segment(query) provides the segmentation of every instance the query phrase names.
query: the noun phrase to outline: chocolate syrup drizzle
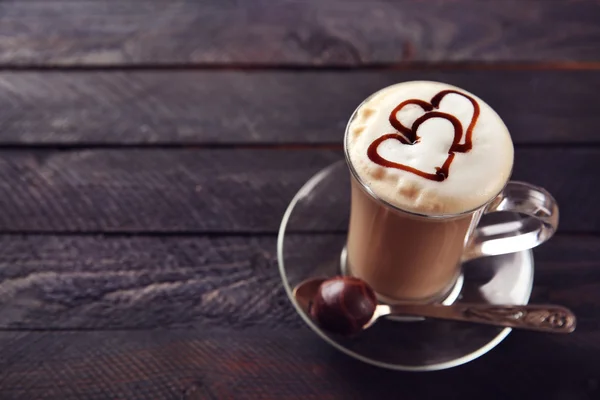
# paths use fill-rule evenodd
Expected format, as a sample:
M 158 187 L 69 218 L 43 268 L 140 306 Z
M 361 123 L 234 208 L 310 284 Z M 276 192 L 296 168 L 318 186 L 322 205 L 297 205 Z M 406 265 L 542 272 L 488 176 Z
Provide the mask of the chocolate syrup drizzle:
M 449 177 L 449 170 L 456 153 L 466 153 L 472 149 L 472 134 L 480 113 L 480 108 L 475 99 L 463 93 L 452 90 L 444 90 L 435 95 L 430 102 L 417 99 L 410 99 L 401 103 L 393 109 L 389 117 L 390 124 L 401 134 L 395 133 L 386 134 L 373 141 L 367 150 L 367 154 L 370 160 L 384 167 L 399 169 L 413 173 L 427 179 L 440 182 Z M 449 149 L 447 158 L 441 167 L 436 167 L 436 173 L 428 173 L 406 165 L 387 160 L 379 155 L 378 148 L 381 143 L 390 139 L 397 140 L 406 145 L 413 145 L 419 142 L 420 138 L 417 134 L 418 128 L 426 121 L 433 118 L 440 118 L 448 120 L 454 127 L 454 139 Z M 450 114 L 433 110 L 439 108 L 441 102 L 445 96 L 452 93 L 463 96 L 473 104 L 473 115 L 466 132 L 464 143 L 460 144 L 463 134 L 463 128 L 461 122 L 454 116 Z M 403 125 L 397 118 L 396 114 L 408 104 L 414 104 L 420 106 L 426 113 L 414 121 L 410 128 Z

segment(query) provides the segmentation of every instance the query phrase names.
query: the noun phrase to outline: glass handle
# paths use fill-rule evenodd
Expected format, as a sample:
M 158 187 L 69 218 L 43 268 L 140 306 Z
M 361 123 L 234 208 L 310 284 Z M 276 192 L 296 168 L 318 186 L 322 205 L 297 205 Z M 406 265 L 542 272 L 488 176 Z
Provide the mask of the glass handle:
M 476 258 L 517 252 L 533 248 L 543 243 L 552 237 L 558 226 L 559 214 L 557 203 L 550 193 L 544 189 L 527 183 L 510 181 L 501 194 L 496 197 L 485 209 L 485 213 L 499 212 L 503 211 L 521 214 L 523 218 L 514 221 L 479 227 L 475 231 L 463 256 L 463 262 Z

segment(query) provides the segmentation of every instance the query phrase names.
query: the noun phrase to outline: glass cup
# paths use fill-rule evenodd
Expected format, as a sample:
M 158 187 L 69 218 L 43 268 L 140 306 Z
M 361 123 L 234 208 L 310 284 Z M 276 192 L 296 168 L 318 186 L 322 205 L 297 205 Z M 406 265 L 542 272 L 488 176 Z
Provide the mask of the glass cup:
M 532 248 L 548 240 L 557 229 L 559 213 L 556 201 L 545 189 L 526 183 L 513 181 L 507 182 L 501 192 L 478 208 L 455 215 L 423 215 L 404 210 L 379 198 L 360 177 L 353 166 L 350 158 L 347 144 L 350 126 L 361 104 L 352 115 L 346 129 L 344 141 L 346 161 L 351 174 L 351 209 L 347 243 L 346 272 L 366 281 L 384 302 L 421 302 L 425 303 L 442 301 L 454 287 L 461 274 L 462 263 L 475 258 L 516 252 Z M 486 226 L 478 226 L 482 215 L 502 211 L 516 213 L 520 216 L 512 221 Z

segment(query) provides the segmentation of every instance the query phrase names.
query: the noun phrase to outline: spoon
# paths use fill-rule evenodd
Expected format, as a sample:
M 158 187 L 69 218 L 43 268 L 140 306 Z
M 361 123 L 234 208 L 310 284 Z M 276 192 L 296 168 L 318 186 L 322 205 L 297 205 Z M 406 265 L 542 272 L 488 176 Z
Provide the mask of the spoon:
M 327 279 L 319 278 L 306 280 L 294 288 L 293 294 L 298 304 L 320 327 L 333 333 L 344 335 L 352 335 L 370 327 L 381 317 L 389 315 L 417 316 L 438 319 L 460 321 L 554 333 L 570 333 L 575 330 L 576 317 L 568 308 L 555 305 L 502 305 L 458 303 L 448 306 L 433 304 L 406 304 L 390 305 L 378 304 L 374 291 L 367 283 L 358 278 L 343 276 Z

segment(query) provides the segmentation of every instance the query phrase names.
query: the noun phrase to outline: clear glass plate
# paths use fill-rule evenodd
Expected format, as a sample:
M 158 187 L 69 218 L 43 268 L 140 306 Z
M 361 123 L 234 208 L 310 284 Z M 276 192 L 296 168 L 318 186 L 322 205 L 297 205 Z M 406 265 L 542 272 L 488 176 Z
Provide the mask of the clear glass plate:
M 283 284 L 290 300 L 305 322 L 323 339 L 339 350 L 362 361 L 378 366 L 397 370 L 418 371 L 438 370 L 458 366 L 481 356 L 495 347 L 510 333 L 511 329 L 439 320 L 400 321 L 389 318 L 380 320 L 373 326 L 356 337 L 346 338 L 328 334 L 313 323 L 297 304 L 292 294 L 293 288 L 302 281 L 315 277 L 330 277 L 342 274 L 340 261 L 346 241 L 350 202 L 350 174 L 343 159 L 315 174 L 293 198 L 282 220 L 278 237 L 278 261 Z M 473 260 L 463 266 L 464 283 L 457 294 L 458 301 L 497 304 L 527 304 L 531 293 L 533 281 L 533 253 L 529 250 L 522 252 Z M 494 213 L 490 217 L 484 216 L 482 225 L 519 220 L 519 215 L 507 213 Z

